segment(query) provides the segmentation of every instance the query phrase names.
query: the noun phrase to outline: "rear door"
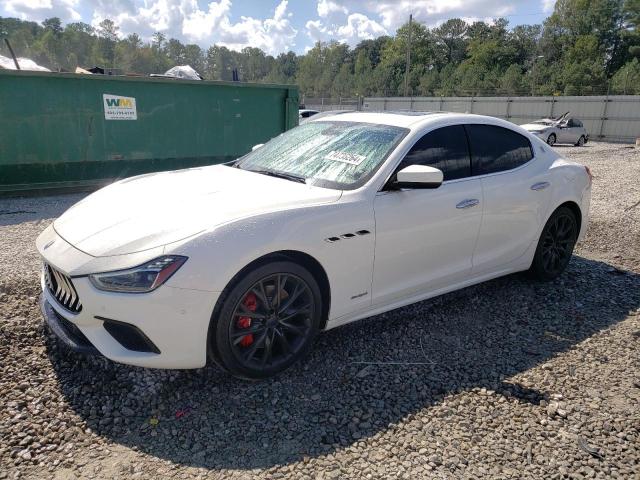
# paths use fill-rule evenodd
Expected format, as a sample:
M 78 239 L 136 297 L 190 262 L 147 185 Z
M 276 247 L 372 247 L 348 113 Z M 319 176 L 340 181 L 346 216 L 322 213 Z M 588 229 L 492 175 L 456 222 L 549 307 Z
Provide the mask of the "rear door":
M 528 139 L 514 131 L 497 125 L 466 125 L 470 145 L 473 175 L 478 175 L 482 182 L 484 203 L 482 223 L 473 259 L 474 273 L 482 274 L 500 270 L 524 254 L 531 242 L 535 240 L 548 204 L 551 185 L 547 165 L 540 161 L 536 162 L 533 149 Z

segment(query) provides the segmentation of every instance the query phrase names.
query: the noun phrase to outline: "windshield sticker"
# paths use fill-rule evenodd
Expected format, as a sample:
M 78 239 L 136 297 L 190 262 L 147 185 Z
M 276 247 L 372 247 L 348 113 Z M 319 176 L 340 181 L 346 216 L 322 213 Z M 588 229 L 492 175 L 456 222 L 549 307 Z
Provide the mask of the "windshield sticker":
M 363 162 L 366 158 L 366 156 L 356 154 L 347 152 L 339 151 L 332 151 L 324 158 L 331 160 L 349 164 L 352 165 L 358 165 Z

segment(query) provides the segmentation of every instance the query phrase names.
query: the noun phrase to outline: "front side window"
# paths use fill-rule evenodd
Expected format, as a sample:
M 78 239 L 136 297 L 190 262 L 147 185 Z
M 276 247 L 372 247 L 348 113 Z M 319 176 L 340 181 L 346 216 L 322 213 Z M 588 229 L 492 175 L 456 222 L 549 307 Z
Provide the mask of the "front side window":
M 238 168 L 265 173 L 280 174 L 298 177 L 310 185 L 338 189 L 353 189 L 358 188 L 368 181 L 382 164 L 391 152 L 408 132 L 407 129 L 392 126 L 357 122 L 333 121 L 316 121 L 296 127 L 271 140 L 261 147 L 249 153 L 233 165 Z
M 440 169 L 444 176 L 444 181 L 468 177 L 471 173 L 471 164 L 465 131 L 463 125 L 456 125 L 437 129 L 424 135 L 411 149 L 401 163 L 400 168 L 416 164 L 429 166 Z
M 514 169 L 530 161 L 533 157 L 531 145 L 527 138 L 509 129 L 497 126 L 473 124 L 465 126 L 469 138 L 471 154 L 473 175 L 481 175 Z

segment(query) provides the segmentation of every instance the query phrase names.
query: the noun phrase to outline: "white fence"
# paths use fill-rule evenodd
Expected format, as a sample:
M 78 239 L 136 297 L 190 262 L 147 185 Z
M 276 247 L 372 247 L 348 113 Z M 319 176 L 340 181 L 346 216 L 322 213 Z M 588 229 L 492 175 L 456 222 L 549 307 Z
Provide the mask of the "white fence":
M 582 120 L 592 139 L 604 139 L 614 141 L 631 142 L 640 137 L 640 96 L 625 95 L 621 96 L 496 97 L 388 97 L 382 98 L 366 97 L 355 103 L 351 99 L 338 103 L 313 100 L 313 104 L 307 102 L 306 107 L 322 110 L 341 109 L 350 109 L 368 111 L 445 111 L 489 115 L 505 119 L 517 124 L 523 124 L 540 118 L 558 116 L 568 111 L 575 117 Z

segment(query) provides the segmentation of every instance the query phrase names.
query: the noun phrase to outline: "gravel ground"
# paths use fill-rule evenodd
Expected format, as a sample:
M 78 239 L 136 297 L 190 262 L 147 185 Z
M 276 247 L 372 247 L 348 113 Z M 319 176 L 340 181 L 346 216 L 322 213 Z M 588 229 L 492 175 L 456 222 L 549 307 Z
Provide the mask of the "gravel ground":
M 211 368 L 194 371 L 157 371 L 130 367 L 69 353 L 44 334 L 37 305 L 39 261 L 32 245 L 37 233 L 82 195 L 0 200 L 0 475 L 4 478 L 296 478 L 640 478 L 640 205 L 633 207 L 640 199 L 640 150 L 621 145 L 591 143 L 585 148 L 557 147 L 567 157 L 591 166 L 595 177 L 589 233 L 564 275 L 553 283 L 533 283 L 522 275 L 513 275 L 401 309 L 322 334 L 310 358 L 278 378 L 258 383 L 241 382 Z

